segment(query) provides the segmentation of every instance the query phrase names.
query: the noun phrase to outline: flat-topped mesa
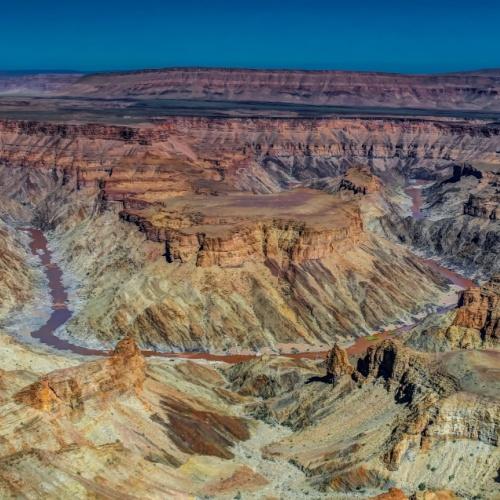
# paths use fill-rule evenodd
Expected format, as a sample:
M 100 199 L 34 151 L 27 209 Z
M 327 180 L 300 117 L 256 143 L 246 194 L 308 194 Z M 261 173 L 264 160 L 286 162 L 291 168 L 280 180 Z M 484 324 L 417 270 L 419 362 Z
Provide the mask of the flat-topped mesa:
M 410 75 L 370 72 L 282 70 L 257 70 L 233 68 L 171 68 L 140 71 L 113 73 L 102 73 L 84 76 L 65 89 L 65 94 L 104 97 L 183 99 L 198 99 L 218 101 L 255 101 L 358 106 L 388 106 L 422 108 L 484 109 L 500 109 L 499 86 L 497 75 L 486 72 L 431 75 Z
M 356 244 L 362 232 L 361 218 L 356 217 L 348 227 L 318 229 L 313 227 L 308 227 L 305 222 L 276 220 L 269 223 L 265 223 L 230 234 L 228 238 L 222 237 L 212 237 L 204 235 L 199 238 L 200 245 L 197 250 L 196 265 L 203 267 L 212 265 L 225 266 L 233 266 L 240 265 L 249 260 L 260 262 L 271 260 L 285 267 L 289 263 L 299 264 L 309 260 L 314 260 L 326 258 L 340 249 L 342 244 Z
M 291 263 L 299 264 L 309 260 L 324 259 L 345 247 L 358 244 L 363 235 L 363 226 L 359 206 L 354 202 L 344 202 L 338 198 L 311 190 L 297 190 L 275 195 L 236 195 L 183 200 L 182 205 L 175 206 L 180 200 L 172 200 L 172 207 L 168 209 L 134 210 L 128 209 L 119 213 L 123 219 L 137 224 L 150 241 L 165 242 L 165 255 L 168 262 L 194 262 L 198 266 L 203 267 L 215 265 L 225 267 L 239 266 L 248 261 L 261 262 L 272 261 L 284 267 Z
M 476 286 L 462 292 L 459 302 L 457 312 L 454 320 L 452 326 L 476 330 L 480 339 L 486 345 L 497 345 L 500 341 L 500 275 L 495 275 L 491 280 L 481 286 Z
M 124 394 L 140 390 L 145 379 L 145 359 L 132 338 L 125 338 L 118 343 L 112 355 L 108 359 L 85 363 L 76 367 L 53 371 L 41 378 L 36 382 L 21 390 L 16 397 L 17 401 L 43 411 L 49 412 L 60 411 L 72 411 L 81 410 L 87 401 L 92 400 L 96 401 L 105 400 L 112 395 Z

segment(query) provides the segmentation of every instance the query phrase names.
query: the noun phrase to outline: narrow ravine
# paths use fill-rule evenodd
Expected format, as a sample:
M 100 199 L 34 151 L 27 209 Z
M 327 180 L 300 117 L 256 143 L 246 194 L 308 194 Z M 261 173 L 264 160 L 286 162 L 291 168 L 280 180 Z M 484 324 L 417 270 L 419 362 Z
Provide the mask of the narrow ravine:
M 65 350 L 79 355 L 98 356 L 108 356 L 111 351 L 88 348 L 76 345 L 69 341 L 60 338 L 55 334 L 56 330 L 65 324 L 72 316 L 72 312 L 68 304 L 68 295 L 62 280 L 63 273 L 59 266 L 52 260 L 52 255 L 48 247 L 48 242 L 42 230 L 34 228 L 22 229 L 31 236 L 30 248 L 32 253 L 40 258 L 42 264 L 47 277 L 50 294 L 52 298 L 52 312 L 46 323 L 39 329 L 31 333 L 32 337 L 38 340 L 43 344 L 58 350 Z M 201 352 L 188 352 L 180 353 L 143 350 L 144 356 L 156 356 L 170 358 L 199 359 L 214 361 L 222 361 L 228 363 L 236 363 L 256 358 L 258 354 L 236 354 L 220 355 Z M 472 281 L 454 271 L 443 266 L 435 260 L 422 258 L 421 261 L 459 288 L 464 289 L 474 285 Z M 422 206 L 423 201 L 421 190 L 426 181 L 417 182 L 405 188 L 405 193 L 412 199 L 412 216 L 416 219 L 423 219 Z M 359 338 L 348 348 L 348 352 L 353 355 L 363 353 L 373 342 L 373 336 Z M 287 357 L 317 359 L 324 357 L 327 351 L 309 351 L 303 352 L 281 354 Z M 409 330 L 425 318 L 413 324 L 382 332 L 377 334 L 377 340 L 395 336 Z M 442 311 L 454 306 L 447 304 L 440 307 L 437 312 Z

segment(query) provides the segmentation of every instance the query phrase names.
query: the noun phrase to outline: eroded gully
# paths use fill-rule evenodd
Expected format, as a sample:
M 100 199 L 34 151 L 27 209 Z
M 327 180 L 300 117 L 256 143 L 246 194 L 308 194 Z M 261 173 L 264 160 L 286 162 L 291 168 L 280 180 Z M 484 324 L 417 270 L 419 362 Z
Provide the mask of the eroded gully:
M 71 318 L 72 312 L 68 304 L 68 295 L 62 280 L 63 273 L 59 266 L 52 260 L 52 255 L 48 247 L 47 239 L 41 230 L 34 228 L 23 229 L 31 236 L 30 248 L 32 253 L 39 257 L 47 277 L 50 294 L 52 299 L 51 314 L 46 323 L 36 331 L 31 332 L 32 337 L 36 339 L 41 343 L 57 350 L 68 351 L 79 355 L 98 356 L 108 356 L 111 351 L 88 348 L 79 346 L 57 336 L 55 332 Z M 143 350 L 144 356 L 155 356 L 171 358 L 200 359 L 212 361 L 221 361 L 229 363 L 235 363 L 255 358 L 257 354 L 241 354 L 219 355 L 201 352 L 188 352 L 180 353 Z M 453 284 L 463 289 L 475 285 L 472 281 L 430 259 L 420 259 L 437 273 L 445 277 Z M 407 187 L 405 191 L 412 199 L 412 216 L 416 219 L 423 219 L 421 186 L 418 182 Z M 373 336 L 359 338 L 348 348 L 348 352 L 353 355 L 363 353 L 369 345 L 373 345 L 374 341 Z M 325 352 L 317 351 L 281 354 L 285 357 L 318 359 L 325 356 Z M 402 333 L 413 327 L 417 323 L 410 325 L 405 325 L 399 328 L 382 332 L 376 335 L 376 341 Z M 442 306 L 440 310 L 445 310 L 447 306 Z

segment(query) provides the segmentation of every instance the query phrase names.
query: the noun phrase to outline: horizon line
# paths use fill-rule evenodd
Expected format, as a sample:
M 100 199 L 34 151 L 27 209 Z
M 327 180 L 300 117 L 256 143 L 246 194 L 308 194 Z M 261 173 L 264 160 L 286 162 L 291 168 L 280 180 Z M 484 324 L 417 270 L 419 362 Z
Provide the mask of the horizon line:
M 86 70 L 82 69 L 42 68 L 36 69 L 32 68 L 22 69 L 0 69 L 0 74 L 80 74 L 84 75 L 103 74 L 120 74 L 148 72 L 156 72 L 178 70 L 211 70 L 242 71 L 295 72 L 318 73 L 329 73 L 327 72 L 378 74 L 415 76 L 434 75 L 443 75 L 484 73 L 500 71 L 500 66 L 483 67 L 468 69 L 425 71 L 413 71 L 415 72 L 369 69 L 312 68 L 290 67 L 264 67 L 247 66 L 193 65 L 173 65 L 169 66 L 147 67 L 116 69 L 98 69 Z

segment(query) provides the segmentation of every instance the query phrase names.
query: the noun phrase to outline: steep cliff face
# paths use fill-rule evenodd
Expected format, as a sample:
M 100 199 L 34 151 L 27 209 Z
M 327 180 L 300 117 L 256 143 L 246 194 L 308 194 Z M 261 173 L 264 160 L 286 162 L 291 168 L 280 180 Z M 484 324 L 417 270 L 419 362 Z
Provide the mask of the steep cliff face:
M 406 346 L 392 339 L 392 332 L 366 338 L 348 351 L 341 344 L 432 310 L 448 287 L 433 269 L 406 248 L 371 232 L 374 228 L 476 273 L 490 274 L 498 267 L 498 168 L 500 136 L 499 124 L 463 119 L 356 119 L 174 118 L 131 125 L 88 124 L 76 113 L 73 122 L 0 120 L 0 217 L 44 228 L 54 260 L 61 266 L 73 316 L 55 333 L 76 343 L 115 350 L 84 364 L 77 354 L 56 356 L 50 349 L 23 346 L 0 331 L 0 429 L 0 497 L 117 497 L 128 491 L 143 497 L 224 497 L 293 498 L 372 497 L 394 487 L 385 498 L 440 498 L 492 496 L 497 492 L 500 409 L 498 398 L 499 278 L 462 293 L 457 309 L 432 316 L 406 335 Z M 498 74 L 413 77 L 317 72 L 262 72 L 174 70 L 93 76 L 78 81 L 69 91 L 91 96 L 178 97 L 213 99 L 274 99 L 281 102 L 340 103 L 443 108 L 497 109 Z M 27 240 L 0 224 L 0 316 L 32 297 L 32 273 L 27 270 Z M 267 352 L 235 366 L 144 357 L 139 349 Z M 421 219 L 406 217 L 410 203 L 401 186 L 414 176 L 433 182 L 421 191 Z M 269 354 L 310 350 L 307 360 Z M 317 357 L 333 345 L 324 360 Z
M 61 251 L 61 258 L 84 284 L 80 289 L 86 305 L 69 323 L 66 334 L 91 344 L 94 337 L 107 344 L 121 335 L 131 334 L 143 344 L 169 349 L 230 348 L 237 346 L 254 349 L 291 343 L 320 345 L 342 337 L 367 333 L 401 316 L 408 321 L 442 285 L 405 252 L 371 235 L 362 221 L 374 208 L 372 197 L 381 194 L 383 180 L 400 171 L 407 175 L 426 166 L 439 172 L 454 156 L 487 159 L 496 155 L 497 131 L 494 126 L 446 121 L 333 119 L 316 121 L 248 119 L 217 120 L 175 118 L 159 124 L 138 127 L 12 122 L 2 122 L 4 177 L 18 178 L 21 191 L 12 197 L 31 201 L 37 225 L 58 229 L 54 242 Z M 132 237 L 128 230 L 121 241 L 122 225 L 117 223 L 116 210 L 124 221 L 135 223 L 145 236 Z M 316 189 L 294 188 L 299 183 Z M 361 159 L 370 166 L 359 168 Z
M 498 275 L 481 286 L 475 286 L 461 293 L 456 310 L 448 313 L 432 316 L 412 330 L 408 336 L 406 343 L 418 349 L 429 351 L 443 351 L 459 349 L 469 349 L 492 348 L 498 347 L 500 340 L 500 284 Z
M 84 76 L 67 90 L 67 94 L 106 97 L 154 97 L 164 99 L 203 99 L 229 101 L 253 101 L 328 104 L 360 106 L 390 106 L 425 108 L 485 109 L 500 109 L 500 79 L 496 73 L 471 73 L 440 75 L 410 75 L 332 71 L 302 71 L 181 68 L 177 69 L 156 70 L 121 73 L 106 73 Z
M 176 349 L 278 346 L 283 343 L 319 344 L 350 335 L 362 335 L 402 315 L 409 320 L 442 285 L 407 254 L 369 233 L 362 220 L 374 210 L 374 197 L 381 193 L 384 180 L 425 170 L 434 174 L 445 171 L 453 157 L 489 161 L 496 157 L 500 132 L 495 125 L 452 121 L 332 119 L 328 120 L 204 119 L 174 118 L 161 123 L 132 127 L 102 125 L 4 121 L 0 123 L 0 154 L 4 196 L 17 201 L 19 209 L 45 229 L 59 228 L 55 237 L 62 258 L 83 284 L 81 290 L 86 307 L 74 315 L 66 334 L 91 343 L 93 335 L 106 344 L 127 333 L 146 345 Z M 123 232 L 119 217 L 138 226 L 143 234 L 133 238 L 128 230 L 122 241 L 112 239 Z M 493 253 L 484 252 L 484 263 L 492 262 Z M 474 239 L 464 232 L 463 241 Z M 295 187 L 302 184 L 316 189 Z M 377 208 L 379 216 L 386 207 Z
M 350 165 L 365 164 L 380 173 L 396 169 L 408 176 L 426 167 L 435 171 L 455 161 L 475 160 L 494 161 L 500 148 L 500 130 L 498 126 L 479 123 L 393 119 L 344 119 L 298 120 L 173 118 L 160 124 L 140 127 L 122 127 L 107 125 L 79 125 L 5 121 L 0 122 L 0 161 L 4 164 L 42 169 L 80 189 L 86 186 L 103 188 L 103 199 L 112 201 L 129 200 L 133 202 L 161 200 L 173 193 L 194 192 L 222 192 L 235 189 L 262 193 L 277 191 L 303 181 L 332 176 L 345 172 Z
M 159 206 L 151 206 L 143 210 L 127 208 L 119 213 L 122 219 L 136 223 L 150 241 L 164 242 L 166 261 L 171 262 L 195 262 L 197 266 L 239 266 L 248 261 L 259 262 L 273 261 L 281 268 L 286 268 L 289 263 L 296 263 L 327 258 L 340 248 L 358 244 L 363 234 L 363 225 L 358 204 L 309 190 L 301 189 L 275 195 L 241 195 L 177 198 L 166 201 Z
M 457 313 L 453 323 L 454 326 L 478 330 L 483 341 L 486 345 L 498 343 L 500 340 L 500 275 L 496 275 L 491 280 L 480 287 L 476 287 L 463 292 L 459 301 Z

